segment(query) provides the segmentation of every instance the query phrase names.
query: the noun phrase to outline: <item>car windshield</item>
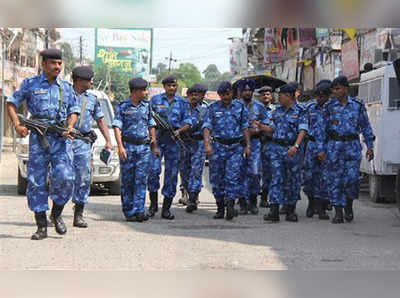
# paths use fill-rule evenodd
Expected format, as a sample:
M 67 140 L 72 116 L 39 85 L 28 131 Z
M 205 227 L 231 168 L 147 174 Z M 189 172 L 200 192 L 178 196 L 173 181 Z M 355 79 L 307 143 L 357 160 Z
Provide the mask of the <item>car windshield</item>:
M 102 111 L 103 112 L 105 121 L 108 127 L 111 128 L 113 119 L 112 113 L 110 109 L 110 105 L 108 104 L 107 99 L 102 98 L 98 98 L 98 100 L 100 103 Z M 97 128 L 97 122 L 95 121 L 93 121 L 93 127 Z

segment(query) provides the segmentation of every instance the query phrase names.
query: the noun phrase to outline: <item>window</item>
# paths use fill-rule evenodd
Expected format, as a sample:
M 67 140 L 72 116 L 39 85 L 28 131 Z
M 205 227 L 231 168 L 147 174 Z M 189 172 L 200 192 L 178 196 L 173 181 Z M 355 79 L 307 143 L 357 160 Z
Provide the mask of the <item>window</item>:
M 400 109 L 400 85 L 399 81 L 395 78 L 390 78 L 389 81 L 389 100 L 388 107 L 391 108 Z

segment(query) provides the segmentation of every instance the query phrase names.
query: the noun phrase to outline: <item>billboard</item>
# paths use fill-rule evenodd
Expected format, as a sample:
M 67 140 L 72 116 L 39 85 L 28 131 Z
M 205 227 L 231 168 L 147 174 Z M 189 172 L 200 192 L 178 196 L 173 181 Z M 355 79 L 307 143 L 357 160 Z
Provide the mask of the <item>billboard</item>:
M 122 72 L 137 76 L 150 75 L 151 60 L 152 36 L 152 29 L 139 29 L 135 28 L 129 29 L 116 29 L 96 28 L 95 33 L 95 64 L 98 65 L 105 64 L 111 68 L 115 68 Z
M 359 69 L 358 50 L 357 41 L 354 39 L 347 42 L 342 45 L 342 59 L 343 75 L 347 76 L 349 80 L 354 79 L 359 77 Z

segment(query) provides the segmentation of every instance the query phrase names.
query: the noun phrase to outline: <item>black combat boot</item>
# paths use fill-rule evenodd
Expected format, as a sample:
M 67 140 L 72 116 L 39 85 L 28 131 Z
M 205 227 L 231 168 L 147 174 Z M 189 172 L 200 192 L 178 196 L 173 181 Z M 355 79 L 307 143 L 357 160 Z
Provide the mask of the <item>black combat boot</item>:
M 283 204 L 279 211 L 279 214 L 283 215 L 287 213 L 287 205 L 284 204 L 284 206 Z
M 53 202 L 50 218 L 53 223 L 55 227 L 56 232 L 61 235 L 65 234 L 67 231 L 66 225 L 65 224 L 63 220 L 61 215 L 64 208 L 64 205 L 57 205 L 57 204 Z
M 348 198 L 346 206 L 344 208 L 344 219 L 348 222 L 349 222 L 353 221 L 354 217 L 353 210 L 353 200 Z
M 330 215 L 326 214 L 326 204 L 327 204 L 326 200 L 322 199 L 317 199 L 319 200 L 315 200 L 314 203 L 316 206 L 318 210 L 318 215 L 320 220 L 329 220 L 329 216 Z
M 259 211 L 257 207 L 257 194 L 251 194 L 249 197 L 249 203 L 248 208 L 251 214 L 253 215 L 257 215 Z
M 134 215 L 126 218 L 126 221 L 131 222 L 142 222 L 148 220 L 148 216 L 144 213 L 137 213 Z
M 223 219 L 225 214 L 225 205 L 223 200 L 216 202 L 217 206 L 217 211 L 215 215 L 212 217 L 215 219 Z
M 341 206 L 334 206 L 335 210 L 335 215 L 331 222 L 334 224 L 339 224 L 344 223 L 343 212 L 343 207 Z
M 234 207 L 234 200 L 227 200 L 226 203 L 226 214 L 225 219 L 228 220 L 232 220 L 236 215 L 236 211 Z
M 88 226 L 83 217 L 84 204 L 75 204 L 74 209 L 74 213 L 73 226 L 76 227 L 83 228 L 87 228 Z
M 298 217 L 296 213 L 295 212 L 295 205 L 287 205 L 287 211 L 286 215 L 285 220 L 291 222 L 296 222 L 298 221 Z
M 162 208 L 161 218 L 171 220 L 172 220 L 176 217 L 170 212 L 171 203 L 172 205 L 173 198 L 164 197 Z
M 37 230 L 31 237 L 32 240 L 41 240 L 47 238 L 47 221 L 46 212 L 44 211 L 42 212 L 35 212 L 35 220 L 38 228 L 37 229 Z
M 239 199 L 239 215 L 247 215 L 248 213 L 248 206 L 246 201 L 244 197 L 240 198 Z
M 279 204 L 270 204 L 270 211 L 269 213 L 264 215 L 264 217 L 263 217 L 265 221 L 270 221 L 273 223 L 279 222 L 280 221 L 279 210 Z
M 192 213 L 193 211 L 197 210 L 197 203 L 196 199 L 197 197 L 197 193 L 193 192 L 189 192 L 189 198 L 187 202 L 186 212 L 188 213 Z
M 268 190 L 263 190 L 261 196 L 260 204 L 259 206 L 263 208 L 267 208 L 269 207 L 268 198 Z
M 148 211 L 148 215 L 150 218 L 154 217 L 154 216 L 158 211 L 158 192 L 149 192 L 150 204 Z
M 306 216 L 309 218 L 313 217 L 315 209 L 314 208 L 314 202 L 315 202 L 314 198 L 310 196 L 309 198 L 308 196 L 308 206 L 306 210 Z

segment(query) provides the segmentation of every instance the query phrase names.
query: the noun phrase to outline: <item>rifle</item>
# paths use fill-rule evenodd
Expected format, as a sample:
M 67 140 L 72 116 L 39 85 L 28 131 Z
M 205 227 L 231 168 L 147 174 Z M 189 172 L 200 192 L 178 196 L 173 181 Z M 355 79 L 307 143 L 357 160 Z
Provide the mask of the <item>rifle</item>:
M 179 144 L 182 149 L 186 151 L 188 151 L 185 145 L 184 146 L 184 142 L 180 136 L 175 136 L 174 130 L 173 129 L 165 118 L 164 118 L 157 113 L 153 111 L 152 110 L 152 115 L 158 127 L 159 128 L 163 131 L 167 131 L 171 138 L 173 140 L 178 144 Z
M 41 146 L 46 150 L 50 147 L 50 145 L 46 137 L 46 132 L 54 132 L 60 135 L 64 132 L 68 132 L 68 129 L 60 125 L 55 124 L 51 124 L 43 122 L 37 120 L 29 119 L 20 114 L 17 114 L 20 121 L 22 125 L 26 126 L 29 130 L 33 130 L 37 132 L 40 142 Z M 79 130 L 74 129 L 71 134 L 74 138 L 81 139 L 92 144 L 95 140 L 88 136 L 83 135 Z

